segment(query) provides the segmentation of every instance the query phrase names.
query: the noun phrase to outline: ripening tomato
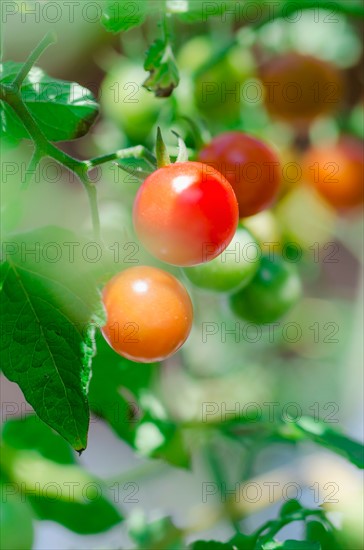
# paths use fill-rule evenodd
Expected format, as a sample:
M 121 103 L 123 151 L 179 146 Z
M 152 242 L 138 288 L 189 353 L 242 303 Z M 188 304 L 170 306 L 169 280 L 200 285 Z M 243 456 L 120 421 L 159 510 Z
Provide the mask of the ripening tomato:
M 364 162 L 363 143 L 355 138 L 349 137 L 344 137 L 338 144 L 312 148 L 305 155 L 303 159 L 303 171 L 305 179 L 309 182 L 328 203 L 337 210 L 346 210 L 358 207 L 363 204 L 364 180 Z
M 183 269 L 184 273 L 191 282 L 198 287 L 209 290 L 220 292 L 227 292 L 236 291 L 248 284 L 258 269 L 261 253 L 258 243 L 246 228 L 239 226 L 233 239 L 225 250 L 219 256 L 208 262 Z
M 224 132 L 216 137 L 199 152 L 199 160 L 214 167 L 224 175 L 233 187 L 238 201 L 240 218 L 250 216 L 268 207 L 272 202 L 278 191 L 281 178 L 280 162 L 275 152 L 267 145 L 258 139 L 238 131 Z
M 157 268 L 145 266 L 137 266 L 125 270 L 116 275 L 108 282 L 103 291 L 103 302 L 107 316 L 107 321 L 102 330 L 103 335 L 112 348 L 121 355 L 132 360 L 145 363 L 163 360 L 175 353 L 187 339 L 192 325 L 193 311 L 191 300 L 184 286 L 172 275 Z
M 147 177 L 139 189 L 134 204 L 133 217 L 136 233 L 143 244 L 154 256 L 167 263 L 182 266 L 194 265 L 211 260 L 218 255 L 232 240 L 238 224 L 238 205 L 233 189 L 227 180 L 215 169 L 198 162 L 180 162 L 160 168 Z
M 254 323 L 261 324 L 274 322 L 288 312 L 291 307 L 297 302 L 301 294 L 301 282 L 295 264 L 284 261 L 282 257 L 277 256 L 273 259 L 266 255 L 262 257 L 259 269 L 249 285 L 230 297 L 230 304 L 233 311 L 237 316 L 243 319 Z
M 308 55 L 303 55 L 295 52 L 291 52 L 272 59 L 261 67 L 260 76 L 265 89 L 265 104 L 269 113 L 273 116 L 283 119 L 291 123 L 306 124 L 313 120 L 318 116 L 327 114 L 338 109 L 342 100 L 344 91 L 343 76 L 336 67 L 324 61 Z

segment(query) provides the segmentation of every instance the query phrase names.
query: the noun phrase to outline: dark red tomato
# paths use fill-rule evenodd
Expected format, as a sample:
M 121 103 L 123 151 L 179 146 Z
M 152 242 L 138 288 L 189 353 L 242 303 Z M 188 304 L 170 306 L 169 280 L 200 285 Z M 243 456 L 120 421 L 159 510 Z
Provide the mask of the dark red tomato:
M 342 74 L 336 67 L 324 61 L 308 55 L 302 55 L 294 52 L 290 52 L 269 60 L 261 69 L 261 78 L 265 91 L 265 102 L 267 109 L 272 116 L 283 119 L 293 124 L 306 125 L 317 117 L 338 109 L 342 100 L 344 91 L 344 84 Z
M 193 311 L 191 300 L 184 286 L 172 275 L 162 270 L 147 266 L 137 266 L 125 270 L 119 273 L 108 282 L 103 291 L 103 302 L 107 315 L 107 321 L 102 330 L 103 335 L 112 348 L 121 355 L 132 360 L 145 363 L 163 360 L 176 352 L 187 339 L 192 325 Z
M 227 179 L 233 187 L 238 201 L 240 217 L 248 217 L 268 207 L 272 202 L 278 191 L 281 178 L 280 162 L 275 152 L 267 145 L 258 139 L 238 131 L 223 133 L 216 137 L 205 147 L 200 151 L 199 160 L 219 170 Z
M 189 266 L 211 260 L 220 254 L 232 240 L 238 224 L 238 205 L 233 189 L 227 180 L 215 169 L 198 162 L 182 162 L 168 165 L 157 170 L 147 177 L 141 186 L 135 200 L 133 212 L 134 227 L 139 238 L 149 252 L 164 262 L 181 266 Z

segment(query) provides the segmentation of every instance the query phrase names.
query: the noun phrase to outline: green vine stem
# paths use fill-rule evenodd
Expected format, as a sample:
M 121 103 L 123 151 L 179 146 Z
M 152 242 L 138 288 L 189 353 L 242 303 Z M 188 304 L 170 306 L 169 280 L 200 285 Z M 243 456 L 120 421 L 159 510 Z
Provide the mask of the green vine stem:
M 6 84 L 0 84 L 0 99 L 8 104 L 15 112 L 22 121 L 34 145 L 34 151 L 28 166 L 23 184 L 23 189 L 28 187 L 32 180 L 39 162 L 46 157 L 51 158 L 78 176 L 86 191 L 89 202 L 95 239 L 100 240 L 100 224 L 97 199 L 97 191 L 95 186 L 88 176 L 88 171 L 94 167 L 110 161 L 131 158 L 144 158 L 153 170 L 156 168 L 157 161 L 153 154 L 141 145 L 116 151 L 116 152 L 87 160 L 79 160 L 62 151 L 55 145 L 49 141 L 28 109 L 22 98 L 21 91 L 22 84 L 34 65 L 46 48 L 55 42 L 57 37 L 52 33 L 48 33 L 33 50 L 26 61 L 22 66 L 12 83 Z
M 85 161 L 89 169 L 104 163 L 117 160 L 133 158 L 136 159 L 143 159 L 154 169 L 156 169 L 157 163 L 155 156 L 145 147 L 141 145 L 136 146 L 119 150 L 113 153 L 108 154 L 93 158 L 87 161 Z
M 15 86 L 20 88 L 24 80 L 32 68 L 35 63 L 45 50 L 49 46 L 57 41 L 55 33 L 51 32 L 47 33 L 31 53 L 17 75 L 13 83 Z

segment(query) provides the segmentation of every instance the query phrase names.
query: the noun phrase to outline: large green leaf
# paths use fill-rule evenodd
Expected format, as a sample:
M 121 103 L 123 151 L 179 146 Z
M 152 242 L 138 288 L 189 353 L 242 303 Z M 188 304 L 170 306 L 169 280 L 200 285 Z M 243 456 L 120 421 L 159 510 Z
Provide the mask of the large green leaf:
M 4 446 L 3 451 L 5 467 L 9 478 L 19 487 L 23 496 L 21 501 L 30 503 L 39 519 L 45 519 L 55 521 L 76 532 L 84 534 L 89 533 L 96 533 L 107 529 L 122 521 L 121 514 L 106 497 L 107 489 L 101 480 L 96 479 L 77 465 L 71 449 L 65 441 L 35 416 L 29 416 L 25 419 L 8 421 L 4 426 L 2 436 Z
M 98 113 L 98 105 L 91 92 L 77 83 L 64 81 L 52 78 L 47 75 L 38 67 L 33 67 L 25 79 L 21 88 L 21 96 L 26 106 L 47 138 L 53 141 L 71 140 L 82 136 L 87 133 Z M 0 136 L 9 136 L 13 139 L 29 139 L 29 135 L 24 125 L 12 108 L 1 100 L 1 121 Z M 0 65 L 0 82 L 4 84 L 11 84 L 23 64 L 10 61 Z
M 115 33 L 127 31 L 142 24 L 144 22 L 148 9 L 147 0 L 134 0 L 131 2 L 128 0 L 106 0 L 103 4 L 103 9 L 101 22 L 107 31 Z
M 19 235 L 5 244 L 7 252 L 0 269 L 2 283 L 0 319 L 3 333 L 1 344 L 3 371 L 7 378 L 20 386 L 26 399 L 32 406 L 41 419 L 52 427 L 67 440 L 77 450 L 81 451 L 86 447 L 89 416 L 87 393 L 90 376 L 90 365 L 94 350 L 93 336 L 96 326 L 90 322 L 101 323 L 100 298 L 96 286 L 82 271 L 80 263 L 70 263 L 64 243 L 76 243 L 80 241 L 72 232 L 51 227 L 24 235 Z M 44 260 L 53 258 L 57 249 L 61 256 L 58 262 Z M 53 246 L 52 253 L 49 243 Z

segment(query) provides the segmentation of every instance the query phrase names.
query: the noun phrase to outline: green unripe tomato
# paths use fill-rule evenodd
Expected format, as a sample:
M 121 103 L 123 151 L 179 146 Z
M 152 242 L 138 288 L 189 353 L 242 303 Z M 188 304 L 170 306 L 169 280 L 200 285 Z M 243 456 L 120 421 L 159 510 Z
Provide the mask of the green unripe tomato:
M 272 260 L 266 255 L 262 257 L 259 269 L 250 284 L 245 288 L 230 297 L 230 304 L 233 311 L 237 316 L 245 320 L 258 324 L 271 323 L 282 317 L 297 302 L 301 295 L 301 282 L 295 264 L 284 261 L 281 257 L 276 257 Z
M 129 138 L 132 141 L 138 142 L 145 139 L 147 135 L 151 132 L 160 112 L 164 104 L 163 99 L 157 98 L 150 92 L 141 86 L 149 74 L 143 70 L 142 64 L 137 65 L 124 58 L 120 59 L 113 68 L 109 71 L 102 84 L 100 102 L 103 110 L 107 117 L 113 121 Z
M 207 70 L 195 77 L 191 74 L 204 65 L 213 56 L 215 48 L 213 40 L 207 36 L 197 36 L 188 41 L 181 49 L 177 57 L 180 69 L 190 75 L 193 81 L 193 93 L 196 106 L 203 115 L 209 117 L 212 124 L 216 120 L 223 120 L 224 124 L 233 122 L 238 119 L 244 98 L 244 86 L 247 80 L 255 74 L 255 61 L 249 50 L 237 46 L 233 48 L 219 61 Z
M 250 282 L 259 267 L 261 253 L 259 246 L 254 238 L 246 228 L 239 226 L 232 240 L 225 250 L 217 257 L 210 261 L 191 267 L 182 269 L 184 273 L 191 282 L 196 286 L 201 288 L 218 292 L 231 292 L 242 288 Z

